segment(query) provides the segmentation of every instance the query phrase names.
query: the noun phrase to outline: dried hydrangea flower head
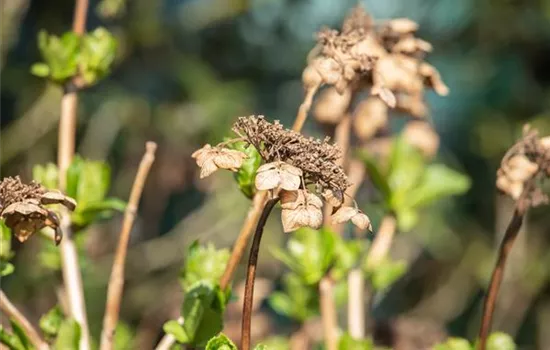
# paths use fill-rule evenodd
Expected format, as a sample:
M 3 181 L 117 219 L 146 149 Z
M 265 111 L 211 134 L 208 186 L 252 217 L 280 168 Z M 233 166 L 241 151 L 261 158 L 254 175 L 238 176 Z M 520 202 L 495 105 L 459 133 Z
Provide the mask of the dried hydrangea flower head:
M 539 138 L 537 130 L 530 130 L 528 124 L 524 129 L 524 135 L 505 155 L 502 160 L 501 165 L 497 172 L 497 178 L 496 185 L 499 190 L 511 196 L 513 199 L 525 201 L 530 206 L 536 206 L 548 202 L 548 196 L 542 192 L 537 183 L 546 179 L 550 178 L 550 141 L 549 137 Z
M 70 210 L 74 210 L 76 206 L 76 201 L 58 191 L 47 191 L 40 185 L 34 182 L 27 184 L 22 183 L 18 176 L 14 178 L 8 177 L 3 179 L 0 183 L 0 216 L 20 242 L 25 242 L 32 234 L 45 227 L 51 227 L 55 232 L 54 238 L 57 245 L 62 240 L 62 233 L 59 227 L 59 219 L 56 213 L 43 206 L 53 204 L 60 204 L 66 207 Z
M 274 197 L 279 197 L 282 205 L 282 220 L 284 231 L 289 232 L 304 226 L 318 228 L 323 224 L 322 198 L 338 210 L 342 206 L 345 191 L 351 185 L 338 161 L 342 153 L 338 147 L 328 142 L 328 138 L 324 140 L 308 138 L 295 131 L 286 129 L 277 121 L 269 122 L 262 116 L 239 117 L 233 126 L 233 130 L 239 137 L 214 147 L 207 145 L 194 153 L 197 163 L 207 175 L 220 168 L 235 170 L 242 165 L 242 161 L 246 156 L 241 152 L 222 148 L 225 143 L 236 141 L 242 141 L 255 148 L 265 163 L 256 170 L 255 187 L 259 190 L 270 191 Z M 351 216 L 347 219 L 363 229 L 371 227 L 358 218 Z M 315 192 L 308 188 L 315 188 Z M 213 162 L 214 166 L 208 165 Z

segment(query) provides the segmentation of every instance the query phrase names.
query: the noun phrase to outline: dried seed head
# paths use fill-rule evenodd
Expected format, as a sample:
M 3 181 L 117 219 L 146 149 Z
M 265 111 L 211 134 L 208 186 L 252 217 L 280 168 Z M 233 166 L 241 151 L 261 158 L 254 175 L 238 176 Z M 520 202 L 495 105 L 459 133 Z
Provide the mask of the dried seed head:
M 323 189 L 344 191 L 350 186 L 343 169 L 337 163 L 342 153 L 337 146 L 329 144 L 327 140 L 322 141 L 317 139 L 307 138 L 297 132 L 286 129 L 277 121 L 270 123 L 262 116 L 250 116 L 248 117 L 240 117 L 234 125 L 233 130 L 256 148 L 264 160 L 268 163 L 281 161 L 301 169 L 303 173 L 304 185 L 313 184 L 319 185 Z
M 536 206 L 548 202 L 548 197 L 537 185 L 538 181 L 550 177 L 550 153 L 546 144 L 546 138 L 539 139 L 537 131 L 531 131 L 527 125 L 524 129 L 524 135 L 505 155 L 497 172 L 497 178 L 496 185 L 499 190 L 509 195 L 523 205 L 530 206 Z
M 385 28 L 391 32 L 402 35 L 406 34 L 410 34 L 416 32 L 419 27 L 417 23 L 407 18 L 396 18 L 398 19 L 393 19 L 388 22 Z
M 298 190 L 296 191 L 281 191 L 280 197 L 282 209 L 281 218 L 284 232 L 286 233 L 294 231 L 302 227 L 310 227 L 316 229 L 321 228 L 323 220 L 322 207 L 322 202 L 320 198 L 306 190 Z
M 418 121 L 412 121 L 407 123 L 403 132 L 403 136 L 408 143 L 421 151 L 424 156 L 429 159 L 433 158 L 437 153 L 440 141 L 438 135 L 433 128 L 428 122 Z
M 269 190 L 279 188 L 289 191 L 294 191 L 299 189 L 301 182 L 302 170 L 287 163 L 280 161 L 269 163 L 263 165 L 258 168 L 255 180 L 255 185 L 258 190 Z
M 50 204 L 62 204 L 70 210 L 74 210 L 76 206 L 76 201 L 58 191 L 47 191 L 41 186 L 34 182 L 27 184 L 22 183 L 19 177 L 13 178 L 9 177 L 3 179 L 0 183 L 0 217 L 5 220 L 6 225 L 10 228 L 17 239 L 21 242 L 24 242 L 34 233 L 45 227 L 50 227 L 55 230 L 55 240 L 57 245 L 61 240 L 62 234 L 59 228 L 59 220 L 56 214 L 43 206 Z
M 243 162 L 248 157 L 245 153 L 238 151 L 224 148 L 214 147 L 208 144 L 207 144 L 192 154 L 192 157 L 196 159 L 197 164 L 201 169 L 200 177 L 201 179 L 210 175 L 220 168 L 236 171 L 241 167 Z
M 428 112 L 428 108 L 421 95 L 404 95 L 402 94 L 397 97 L 396 106 L 396 110 L 403 113 L 408 114 L 413 117 L 423 119 L 427 116 Z

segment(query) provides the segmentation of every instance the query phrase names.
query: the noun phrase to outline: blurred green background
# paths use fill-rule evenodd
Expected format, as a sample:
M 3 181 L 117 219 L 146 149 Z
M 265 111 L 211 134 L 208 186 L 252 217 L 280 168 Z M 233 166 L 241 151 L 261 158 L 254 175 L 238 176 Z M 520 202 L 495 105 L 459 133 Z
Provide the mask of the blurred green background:
M 88 159 L 106 159 L 112 168 L 112 195 L 126 199 L 146 141 L 153 140 L 159 144 L 157 159 L 146 186 L 130 245 L 122 318 L 138 336 L 139 348 L 147 349 L 158 339 L 163 322 L 177 315 L 181 294 L 177 278 L 186 247 L 194 240 L 213 241 L 219 247 L 229 247 L 235 239 L 250 202 L 239 192 L 229 172 L 198 181 L 198 169 L 189 155 L 202 144 L 220 141 L 238 115 L 262 114 L 290 125 L 303 96 L 300 76 L 316 32 L 323 24 L 337 28 L 356 0 L 105 0 L 90 2 L 87 30 L 103 25 L 119 39 L 118 56 L 111 76 L 80 95 L 78 117 L 77 152 Z M 427 60 L 438 68 L 452 93 L 445 98 L 427 93 L 433 119 L 442 140 L 440 158 L 469 175 L 474 183 L 467 195 L 429 209 L 418 229 L 397 237 L 391 256 L 409 261 L 409 272 L 374 302 L 373 317 L 389 321 L 374 334 L 383 337 L 390 330 L 405 338 L 434 331 L 473 339 L 476 335 L 482 299 L 494 260 L 494 252 L 514 205 L 495 191 L 495 172 L 505 150 L 520 136 L 523 123 L 529 122 L 544 134 L 550 134 L 550 0 L 363 0 L 363 5 L 376 18 L 408 17 L 420 23 L 419 36 L 431 42 L 436 48 Z M 71 27 L 74 1 L 2 0 L 0 167 L 2 177 L 19 174 L 29 181 L 33 165 L 55 162 L 60 89 L 28 73 L 31 65 L 40 60 L 36 40 L 40 28 L 59 35 Z M 544 349 L 550 346 L 550 305 L 548 236 L 550 229 L 548 206 L 532 211 L 514 250 L 498 304 L 494 328 L 514 334 L 521 349 Z M 23 247 L 17 244 L 16 273 L 2 280 L 2 286 L 34 321 L 56 302 L 56 274 L 41 266 L 46 242 L 36 238 Z M 83 267 L 89 318 L 94 335 L 99 332 L 112 256 L 122 215 L 93 226 L 85 235 L 83 246 L 88 255 Z M 274 215 L 268 225 L 258 276 L 272 288 L 276 288 L 283 268 L 268 251 L 269 246 L 281 246 L 286 240 Z M 291 326 L 266 306 L 260 311 L 268 316 L 258 337 L 276 333 L 287 334 Z M 240 325 L 239 306 L 235 302 L 228 310 L 226 332 L 234 338 Z M 304 132 L 322 136 L 322 129 L 309 119 Z M 365 194 L 358 197 L 360 206 L 369 208 Z M 241 265 L 238 281 L 245 276 Z

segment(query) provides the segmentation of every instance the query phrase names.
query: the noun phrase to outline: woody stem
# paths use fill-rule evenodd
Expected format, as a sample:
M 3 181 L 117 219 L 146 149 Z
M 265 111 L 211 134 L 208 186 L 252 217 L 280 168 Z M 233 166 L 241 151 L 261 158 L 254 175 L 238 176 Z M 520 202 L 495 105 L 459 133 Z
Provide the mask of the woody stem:
M 241 350 L 249 350 L 251 343 L 251 323 L 253 303 L 253 297 L 255 278 L 259 251 L 263 230 L 270 213 L 275 205 L 279 200 L 279 198 L 274 198 L 267 201 L 265 205 L 257 225 L 252 244 L 249 257 L 244 295 L 243 312 L 241 335 Z

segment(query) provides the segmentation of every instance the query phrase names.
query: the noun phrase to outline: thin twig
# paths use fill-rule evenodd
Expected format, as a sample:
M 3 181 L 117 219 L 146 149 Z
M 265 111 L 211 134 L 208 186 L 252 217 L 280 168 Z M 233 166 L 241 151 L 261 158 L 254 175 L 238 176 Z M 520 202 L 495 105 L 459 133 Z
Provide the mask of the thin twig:
M 251 343 L 251 323 L 253 303 L 254 286 L 257 264 L 261 240 L 266 222 L 268 217 L 279 198 L 274 198 L 267 201 L 263 209 L 255 231 L 249 257 L 244 295 L 241 336 L 241 350 L 249 350 Z
M 63 278 L 70 308 L 70 314 L 81 327 L 80 350 L 90 350 L 89 332 L 82 281 L 75 243 L 72 236 L 70 215 L 67 210 L 62 210 L 61 226 L 64 236 L 60 246 L 61 261 Z M 61 114 L 59 123 L 58 148 L 59 189 L 64 192 L 66 188 L 66 172 L 69 167 L 75 152 L 75 142 L 78 98 L 76 89 L 71 82 L 65 88 L 61 103 Z M 88 0 L 77 0 L 73 20 L 73 31 L 78 35 L 83 35 L 85 31 L 86 18 L 88 9 Z
M 356 339 L 362 339 L 365 335 L 365 280 L 363 272 L 360 268 L 353 268 L 348 275 L 348 331 L 351 336 Z
M 366 268 L 370 269 L 374 268 L 383 261 L 386 257 L 390 249 L 396 229 L 396 220 L 394 216 L 389 214 L 383 218 L 379 229 L 369 250 L 366 263 Z
M 125 262 L 126 258 L 131 229 L 133 225 L 145 182 L 155 158 L 155 154 L 157 146 L 155 142 L 147 142 L 145 151 L 137 172 L 125 212 L 117 248 L 107 292 L 107 299 L 101 337 L 100 350 L 109 350 L 113 348 L 113 339 L 119 316 L 120 305 L 123 291 Z
M 30 341 L 34 347 L 40 350 L 45 350 L 50 349 L 48 345 L 41 337 L 38 332 L 33 326 L 27 318 L 13 305 L 4 292 L 0 290 L 0 310 L 10 319 L 16 322 L 20 326 L 22 327 Z
M 307 116 L 312 104 L 313 98 L 318 88 L 317 87 L 313 88 L 306 89 L 306 95 L 302 103 L 299 108 L 298 113 L 294 122 L 292 129 L 295 131 L 300 131 L 305 123 Z
M 328 275 L 321 279 L 319 285 L 320 309 L 322 321 L 325 346 L 326 350 L 336 350 L 338 345 L 337 334 L 337 315 L 333 292 L 333 282 Z
M 502 241 L 499 247 L 498 258 L 490 280 L 488 292 L 484 303 L 481 326 L 479 333 L 479 350 L 485 350 L 487 338 L 491 327 L 492 319 L 500 286 L 503 278 L 506 261 L 520 230 L 528 206 L 520 200 L 517 205 L 510 222 L 506 230 Z

